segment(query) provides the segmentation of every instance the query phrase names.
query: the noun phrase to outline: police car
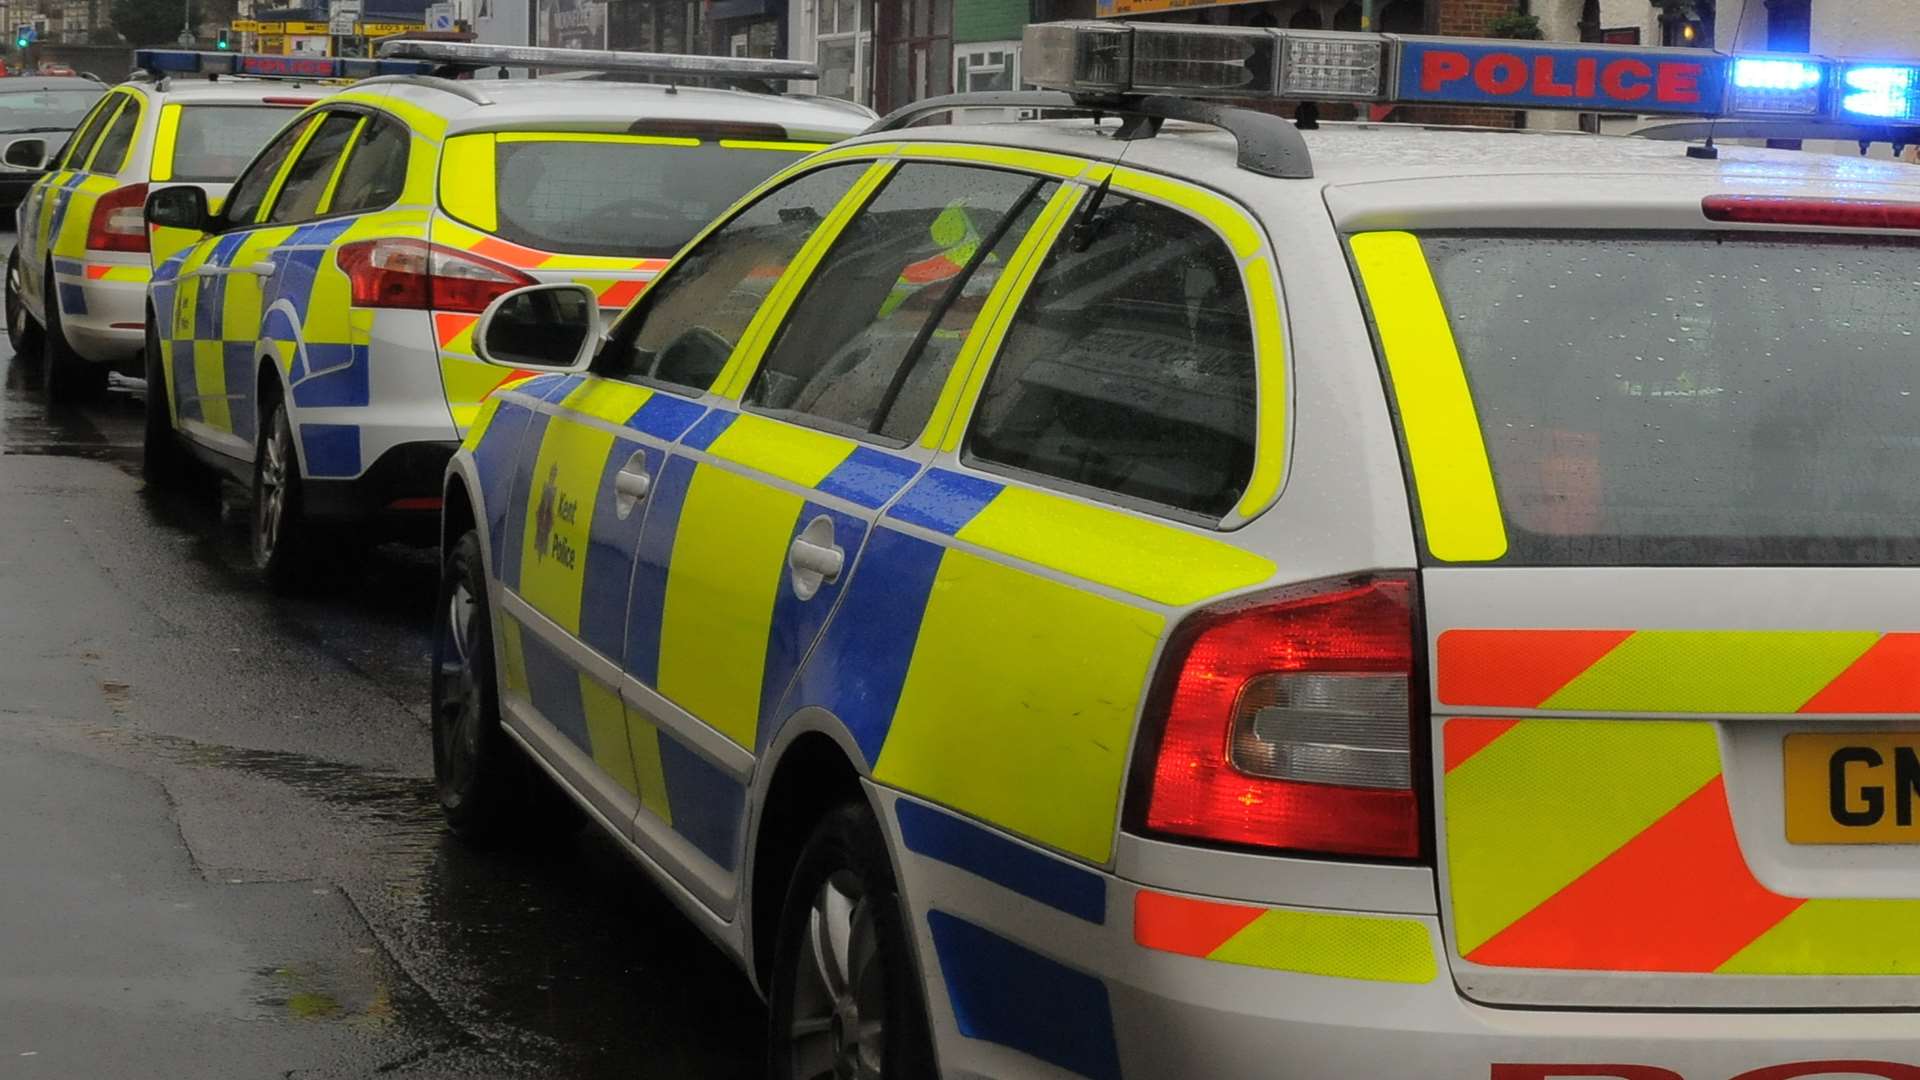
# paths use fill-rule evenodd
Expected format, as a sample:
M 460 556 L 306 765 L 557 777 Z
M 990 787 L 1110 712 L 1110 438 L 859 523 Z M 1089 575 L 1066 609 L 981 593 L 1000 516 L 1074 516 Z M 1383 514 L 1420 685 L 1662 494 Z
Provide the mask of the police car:
M 48 147 L 63 142 L 86 118 L 107 88 L 94 80 L 80 77 L 46 78 L 15 76 L 0 84 L 0 212 L 15 210 L 42 173 L 49 157 Z
M 163 257 L 177 237 L 150 236 L 140 211 L 150 191 L 189 181 L 218 193 L 294 111 L 322 96 L 309 86 L 257 80 L 182 78 L 187 72 L 163 62 L 169 57 L 199 55 L 144 51 L 135 54 L 141 73 L 102 96 L 70 139 L 46 160 L 46 171 L 22 199 L 17 214 L 17 241 L 8 263 L 5 301 L 9 336 L 16 353 L 40 361 L 48 397 L 67 403 L 99 392 L 114 365 L 132 366 L 142 350 L 144 298 L 154 256 Z
M 853 105 L 729 89 L 573 80 L 474 80 L 413 74 L 365 80 L 307 110 L 260 152 L 216 213 L 210 196 L 189 186 L 158 194 L 148 208 L 149 221 L 194 231 L 194 242 L 155 269 L 147 320 L 152 373 L 147 440 L 149 474 L 166 480 L 189 472 L 186 450 L 255 486 L 255 557 L 276 587 L 306 580 L 308 561 L 340 538 L 342 524 L 433 530 L 444 466 L 486 396 L 514 376 L 473 357 L 472 326 L 493 297 L 541 281 L 581 282 L 609 310 L 628 304 L 679 246 L 741 194 L 787 163 L 865 127 L 872 115 Z M 514 63 L 693 80 L 806 77 L 810 65 L 406 41 L 383 46 L 384 62 L 430 63 L 436 70 Z
M 448 471 L 433 694 L 436 788 L 452 827 L 477 838 L 556 821 L 546 784 L 556 780 L 755 981 L 770 1002 L 771 1076 L 1300 1077 L 1699 1080 L 1920 1076 L 1920 824 L 1920 467 L 1914 345 L 1920 326 L 1920 177 L 1899 164 L 1634 139 L 1291 122 L 1182 95 L 1724 115 L 1729 131 L 1872 130 L 1912 141 L 1920 66 L 1253 29 L 1069 23 L 1027 29 L 1026 78 L 1070 93 L 961 96 L 916 105 L 774 177 L 691 243 L 602 340 L 590 291 L 566 284 L 517 289 L 491 300 L 474 333 L 481 358 L 539 375 L 490 394 Z M 970 105 L 1077 111 L 1095 119 L 911 128 L 914 119 Z

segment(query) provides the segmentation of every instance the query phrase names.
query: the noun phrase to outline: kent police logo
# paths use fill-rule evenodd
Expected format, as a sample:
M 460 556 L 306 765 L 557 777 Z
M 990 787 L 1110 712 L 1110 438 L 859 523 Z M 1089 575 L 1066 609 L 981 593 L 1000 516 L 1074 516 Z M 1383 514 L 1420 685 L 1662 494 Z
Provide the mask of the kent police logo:
M 555 519 L 555 503 L 558 492 L 557 476 L 558 472 L 558 464 L 551 466 L 542 491 L 535 517 L 536 532 L 534 545 L 537 560 L 543 560 L 547 551 Z

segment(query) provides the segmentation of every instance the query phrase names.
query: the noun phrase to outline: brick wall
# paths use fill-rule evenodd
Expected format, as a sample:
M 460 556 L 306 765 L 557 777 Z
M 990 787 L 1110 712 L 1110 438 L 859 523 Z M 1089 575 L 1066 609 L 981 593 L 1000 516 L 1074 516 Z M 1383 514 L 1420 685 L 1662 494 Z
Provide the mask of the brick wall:
M 1453 36 L 1485 36 L 1490 25 L 1500 16 L 1514 14 L 1518 9 L 1517 0 L 1438 0 L 1435 27 L 1437 34 Z
M 1517 13 L 1519 6 L 1517 0 L 1429 0 L 1436 5 L 1432 24 L 1436 33 L 1446 36 L 1484 37 L 1496 18 Z M 1402 108 L 1397 118 L 1419 123 L 1510 128 L 1517 126 L 1515 113 L 1508 111 L 1481 109 L 1425 106 Z

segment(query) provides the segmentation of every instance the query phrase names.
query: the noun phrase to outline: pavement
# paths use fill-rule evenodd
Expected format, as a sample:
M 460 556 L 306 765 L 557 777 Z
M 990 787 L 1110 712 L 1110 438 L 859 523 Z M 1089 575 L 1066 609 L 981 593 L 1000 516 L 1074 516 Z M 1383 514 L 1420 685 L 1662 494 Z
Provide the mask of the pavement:
M 435 552 L 390 545 L 321 598 L 271 598 L 250 563 L 245 492 L 230 483 L 216 502 L 149 491 L 140 478 L 140 399 L 120 391 L 78 411 L 48 411 L 30 365 L 16 362 L 0 337 L 0 1078 L 137 1077 L 671 1078 L 748 1076 L 763 1071 L 765 1011 L 747 981 L 611 842 L 593 832 L 545 849 L 473 852 L 446 833 L 432 799 L 427 697 L 428 622 L 435 586 Z

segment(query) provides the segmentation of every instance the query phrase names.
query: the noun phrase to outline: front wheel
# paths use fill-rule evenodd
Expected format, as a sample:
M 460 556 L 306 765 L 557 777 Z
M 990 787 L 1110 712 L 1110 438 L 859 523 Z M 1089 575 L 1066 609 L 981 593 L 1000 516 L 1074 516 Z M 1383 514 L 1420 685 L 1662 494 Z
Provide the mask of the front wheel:
M 25 362 L 38 357 L 42 347 L 40 328 L 24 307 L 19 253 L 17 248 L 9 255 L 4 288 L 5 316 L 8 339 L 16 357 Z
M 284 401 L 274 399 L 267 423 L 262 428 L 256 450 L 253 483 L 252 549 L 255 563 L 275 592 L 288 593 L 311 581 L 313 540 L 304 517 L 303 490 L 291 427 Z
M 586 820 L 567 795 L 515 746 L 502 727 L 494 660 L 492 624 L 479 537 L 469 530 L 452 545 L 443 561 L 434 632 L 431 715 L 436 796 L 449 827 L 457 836 L 479 847 L 505 839 L 553 840 L 577 831 Z
M 782 909 L 770 985 L 769 1077 L 774 1080 L 915 1080 L 935 1073 L 930 1033 L 900 898 L 879 826 L 863 803 L 849 802 L 824 815 L 803 848 Z

